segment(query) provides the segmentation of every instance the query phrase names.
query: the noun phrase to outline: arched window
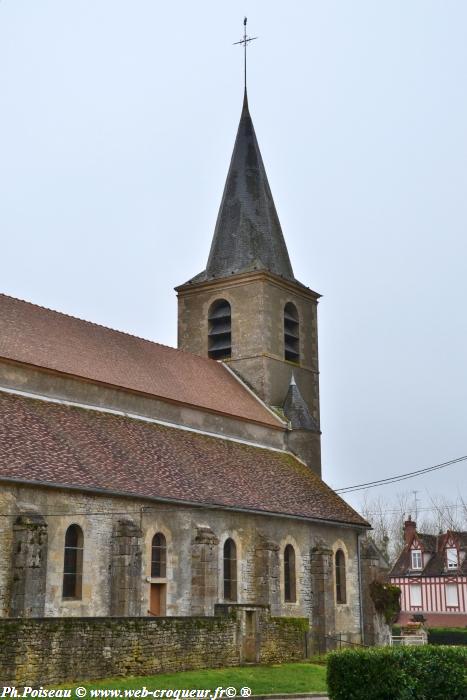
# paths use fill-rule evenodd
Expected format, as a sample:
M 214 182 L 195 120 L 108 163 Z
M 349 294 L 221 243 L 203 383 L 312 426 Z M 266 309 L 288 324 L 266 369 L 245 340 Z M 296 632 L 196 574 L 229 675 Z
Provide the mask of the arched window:
M 285 305 L 284 312 L 284 356 L 286 360 L 298 363 L 300 359 L 299 342 L 299 318 L 297 309 L 293 303 L 290 302 Z
M 228 601 L 237 601 L 237 558 L 235 542 L 230 538 L 225 541 L 223 553 L 224 561 L 224 599 Z
M 337 603 L 346 603 L 346 581 L 345 558 L 345 554 L 340 548 L 335 555 L 335 570 L 336 592 L 336 599 Z
M 152 539 L 151 558 L 151 578 L 166 578 L 166 537 L 161 533 L 156 533 Z
M 285 602 L 296 602 L 296 581 L 295 558 L 295 552 L 292 545 L 288 544 L 285 548 L 284 553 L 284 580 Z
M 214 302 L 209 309 L 208 318 L 208 354 L 210 358 L 218 360 L 227 359 L 231 358 L 231 307 L 228 301 L 222 299 Z
M 74 524 L 68 527 L 65 536 L 64 558 L 63 581 L 63 598 L 70 598 L 81 599 L 82 595 L 83 554 L 83 533 L 81 529 L 78 525 Z

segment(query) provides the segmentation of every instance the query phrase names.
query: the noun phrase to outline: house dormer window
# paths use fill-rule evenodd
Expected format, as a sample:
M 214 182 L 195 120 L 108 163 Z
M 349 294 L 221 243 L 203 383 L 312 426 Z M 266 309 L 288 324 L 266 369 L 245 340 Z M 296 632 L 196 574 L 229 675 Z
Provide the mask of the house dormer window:
M 451 547 L 446 549 L 446 553 L 447 569 L 458 569 L 458 553 L 457 548 Z
M 422 553 L 420 549 L 415 549 L 411 551 L 411 569 L 414 570 L 420 570 L 423 568 L 422 565 Z

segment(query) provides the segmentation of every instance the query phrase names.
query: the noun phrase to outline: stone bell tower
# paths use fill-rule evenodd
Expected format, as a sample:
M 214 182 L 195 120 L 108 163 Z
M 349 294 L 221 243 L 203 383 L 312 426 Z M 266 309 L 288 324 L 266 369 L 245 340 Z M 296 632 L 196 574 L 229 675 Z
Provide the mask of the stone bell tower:
M 207 265 L 204 271 L 176 289 L 178 296 L 178 345 L 181 349 L 226 363 L 269 405 L 283 411 L 291 426 L 290 448 L 317 472 L 321 474 L 320 453 L 317 313 L 319 295 L 295 279 L 252 122 L 245 90 L 242 112 Z

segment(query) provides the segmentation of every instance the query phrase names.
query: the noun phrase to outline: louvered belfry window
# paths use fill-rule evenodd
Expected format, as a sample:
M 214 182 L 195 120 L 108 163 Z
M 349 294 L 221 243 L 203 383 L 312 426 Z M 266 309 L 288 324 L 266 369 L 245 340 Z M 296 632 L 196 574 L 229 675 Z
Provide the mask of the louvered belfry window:
M 284 312 L 284 356 L 286 360 L 298 363 L 300 359 L 299 344 L 299 318 L 297 310 L 293 303 L 290 302 L 285 305 Z
M 220 360 L 229 359 L 231 355 L 231 307 L 228 301 L 222 299 L 216 301 L 211 305 L 208 316 L 208 354 L 211 359 Z

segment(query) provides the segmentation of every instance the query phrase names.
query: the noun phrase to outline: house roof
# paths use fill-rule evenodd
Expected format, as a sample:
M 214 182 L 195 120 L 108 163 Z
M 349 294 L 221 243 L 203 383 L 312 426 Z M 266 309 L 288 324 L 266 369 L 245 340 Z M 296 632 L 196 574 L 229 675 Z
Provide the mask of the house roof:
M 436 552 L 437 548 L 437 536 L 435 535 L 421 533 L 417 533 L 416 537 L 426 552 Z
M 180 403 L 281 429 L 285 425 L 270 411 L 221 363 L 108 328 L 4 295 L 0 295 L 0 358 L 28 364 Z
M 236 139 L 217 220 L 206 270 L 191 280 L 193 282 L 256 270 L 266 270 L 295 282 L 292 268 L 261 155 L 248 105 L 246 90 Z
M 259 447 L 120 415 L 0 392 L 0 479 L 34 482 L 57 486 L 96 490 L 153 499 L 166 499 L 184 502 L 334 521 L 367 527 L 367 522 L 304 464 L 288 453 Z
M 416 571 L 416 576 L 439 576 L 443 574 L 454 574 L 458 572 L 463 575 L 467 575 L 467 553 L 460 565 L 459 569 L 453 570 L 446 570 L 446 563 L 445 548 L 450 536 L 456 541 L 460 550 L 467 550 L 467 532 L 459 532 L 449 531 L 446 533 L 441 533 L 437 535 L 415 532 L 412 540 L 405 545 L 394 565 L 390 573 L 391 576 L 396 577 L 414 575 L 411 566 L 411 552 L 414 540 L 423 547 L 423 551 L 430 554 L 430 558 L 422 569 Z

